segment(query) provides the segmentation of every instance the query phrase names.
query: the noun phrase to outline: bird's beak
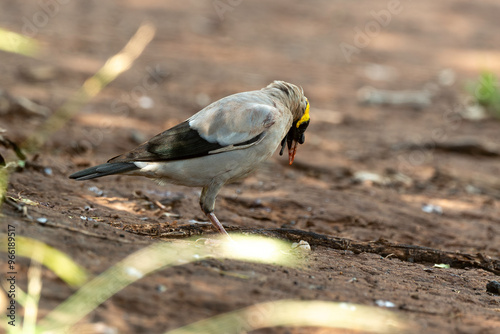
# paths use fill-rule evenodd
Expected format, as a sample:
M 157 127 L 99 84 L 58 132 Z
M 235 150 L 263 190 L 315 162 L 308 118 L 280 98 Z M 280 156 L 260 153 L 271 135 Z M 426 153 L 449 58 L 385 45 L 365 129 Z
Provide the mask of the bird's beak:
M 309 124 L 309 120 L 303 122 L 297 126 L 297 122 L 293 123 L 289 131 L 283 140 L 282 139 L 281 146 L 280 155 L 282 155 L 286 144 L 288 148 L 289 160 L 290 166 L 293 162 L 296 154 L 298 144 L 303 144 L 305 141 L 305 136 L 304 132 Z

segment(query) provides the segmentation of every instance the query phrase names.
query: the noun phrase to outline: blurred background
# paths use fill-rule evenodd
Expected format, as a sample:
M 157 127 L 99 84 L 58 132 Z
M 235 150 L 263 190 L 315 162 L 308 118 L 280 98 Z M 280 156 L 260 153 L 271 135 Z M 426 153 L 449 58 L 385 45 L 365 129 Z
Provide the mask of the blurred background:
M 335 156 L 336 164 L 351 164 L 347 159 L 364 157 L 401 141 L 422 142 L 442 140 L 442 134 L 431 136 L 438 129 L 447 136 L 480 135 L 461 124 L 452 129 L 445 116 L 463 118 L 464 113 L 481 118 L 481 112 L 470 106 L 477 94 L 476 85 L 484 73 L 498 73 L 500 68 L 494 23 L 499 7 L 494 0 L 473 4 L 464 1 L 421 2 L 403 1 L 352 1 L 268 2 L 236 0 L 175 2 L 171 1 L 88 1 L 45 0 L 43 1 L 5 2 L 0 18 L 3 27 L 35 39 L 41 44 L 33 58 L 3 53 L 0 66 L 3 89 L 15 96 L 22 96 L 55 110 L 113 55 L 121 50 L 142 23 L 149 22 L 157 29 L 153 40 L 127 73 L 122 75 L 86 105 L 76 119 L 88 129 L 65 127 L 64 144 L 80 140 L 85 149 L 92 150 L 99 145 L 99 152 L 116 151 L 112 138 L 118 130 L 136 134 L 138 141 L 188 117 L 209 103 L 231 93 L 262 88 L 273 80 L 285 80 L 302 86 L 314 107 L 312 130 L 308 137 L 308 148 L 302 150 L 301 155 L 320 161 Z M 23 126 L 15 136 L 26 136 L 41 119 L 22 119 Z M 106 127 L 95 139 L 88 131 Z M 388 164 L 395 167 L 398 162 L 391 160 Z
M 364 241 L 382 238 L 395 242 L 473 253 L 484 252 L 497 259 L 500 255 L 500 226 L 498 221 L 500 190 L 499 139 L 500 97 L 497 76 L 500 72 L 499 2 L 455 0 L 428 1 L 252 0 L 167 1 L 147 0 L 98 1 L 44 0 L 36 1 L 3 1 L 0 17 L 2 48 L 18 43 L 5 32 L 9 30 L 33 39 L 34 46 L 23 53 L 0 52 L 0 127 L 8 139 L 21 146 L 36 132 L 48 133 L 38 150 L 28 157 L 32 167 L 12 175 L 7 193 L 14 197 L 21 193 L 47 206 L 35 208 L 33 214 L 81 228 L 81 221 L 72 217 L 91 216 L 121 235 L 122 231 L 150 235 L 205 219 L 198 208 L 198 191 L 177 186 L 160 187 L 143 179 L 106 178 L 86 185 L 67 180 L 69 174 L 122 153 L 187 118 L 213 101 L 237 92 L 260 89 L 274 80 L 283 80 L 302 86 L 311 104 L 311 123 L 292 167 L 276 153 L 253 177 L 223 190 L 217 204 L 219 218 L 227 225 L 248 228 L 291 228 Z M 138 51 L 129 68 L 122 67 L 118 76 L 89 96 L 74 96 L 114 55 L 118 54 L 145 23 L 150 32 L 141 38 L 145 49 L 132 45 L 129 51 Z M 39 227 L 21 225 L 24 233 L 50 243 L 73 255 L 90 247 L 88 242 L 67 243 L 72 234 L 56 236 Z M 97 244 L 91 247 L 106 247 L 102 265 L 88 264 L 95 272 L 123 257 L 124 250 Z M 175 216 L 159 215 L 153 201 L 161 201 Z M 20 215 L 7 207 L 4 214 L 15 220 Z M 16 155 L 4 148 L 1 154 L 9 161 Z M 63 123 L 51 125 L 61 112 Z

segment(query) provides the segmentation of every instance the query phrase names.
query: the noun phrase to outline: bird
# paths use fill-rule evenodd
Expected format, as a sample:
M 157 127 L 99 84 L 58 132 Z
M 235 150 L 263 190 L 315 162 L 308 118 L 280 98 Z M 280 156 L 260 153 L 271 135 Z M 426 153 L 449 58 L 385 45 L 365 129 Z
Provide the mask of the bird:
M 287 146 L 289 164 L 293 164 L 298 144 L 305 143 L 305 132 L 310 122 L 310 105 L 301 87 L 282 81 L 274 81 L 262 89 L 230 95 L 210 104 L 186 120 L 159 134 L 129 152 L 112 158 L 105 163 L 79 171 L 68 177 L 80 181 L 118 174 L 148 177 L 160 184 L 169 183 L 202 188 L 199 202 L 201 209 L 216 230 L 223 235 L 229 235 L 214 213 L 216 198 L 220 190 L 225 184 L 243 179 L 254 171 L 262 161 L 268 158 L 281 146 L 279 154 L 282 155 Z

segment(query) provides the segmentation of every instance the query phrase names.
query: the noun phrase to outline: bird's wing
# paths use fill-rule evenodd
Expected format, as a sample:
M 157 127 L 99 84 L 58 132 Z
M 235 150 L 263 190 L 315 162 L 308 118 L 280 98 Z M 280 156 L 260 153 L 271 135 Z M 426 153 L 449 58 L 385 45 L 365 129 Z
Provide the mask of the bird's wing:
M 259 142 L 265 134 L 265 130 L 275 123 L 277 108 L 264 104 L 241 104 L 225 103 L 221 100 L 209 106 L 185 121 L 168 130 L 164 131 L 130 152 L 116 157 L 109 160 L 110 163 L 119 162 L 144 161 L 150 162 L 159 161 L 170 161 L 194 158 L 248 147 Z
M 235 94 L 227 97 L 215 102 L 191 117 L 188 124 L 194 129 L 206 140 L 210 142 L 216 142 L 224 146 L 233 145 L 247 141 L 251 139 L 265 130 L 275 123 L 281 113 L 270 99 L 258 91 Z

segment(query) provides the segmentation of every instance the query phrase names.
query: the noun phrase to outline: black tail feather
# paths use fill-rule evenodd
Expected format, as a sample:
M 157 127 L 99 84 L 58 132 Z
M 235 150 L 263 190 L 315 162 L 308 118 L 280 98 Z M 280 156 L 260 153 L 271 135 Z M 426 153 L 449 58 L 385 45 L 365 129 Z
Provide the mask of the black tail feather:
M 130 162 L 119 162 L 117 163 L 107 163 L 85 169 L 77 172 L 69 176 L 69 178 L 79 180 L 79 181 L 92 179 L 104 176 L 122 173 L 131 171 L 139 169 L 134 163 Z

